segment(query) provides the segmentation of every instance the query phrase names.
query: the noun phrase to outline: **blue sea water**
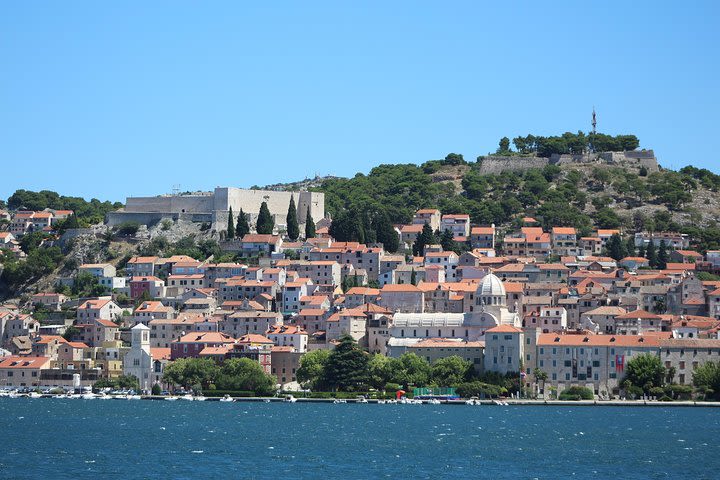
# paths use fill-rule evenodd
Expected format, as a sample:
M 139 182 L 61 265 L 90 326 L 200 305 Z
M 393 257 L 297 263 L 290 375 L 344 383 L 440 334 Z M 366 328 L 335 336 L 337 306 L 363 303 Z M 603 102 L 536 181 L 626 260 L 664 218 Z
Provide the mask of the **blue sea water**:
M 686 408 L 406 405 L 274 403 L 242 403 L 0 398 L 0 479 L 93 479 L 286 478 L 432 478 L 547 479 L 576 478 L 661 479 L 665 478 L 720 479 L 720 410 L 712 408 Z

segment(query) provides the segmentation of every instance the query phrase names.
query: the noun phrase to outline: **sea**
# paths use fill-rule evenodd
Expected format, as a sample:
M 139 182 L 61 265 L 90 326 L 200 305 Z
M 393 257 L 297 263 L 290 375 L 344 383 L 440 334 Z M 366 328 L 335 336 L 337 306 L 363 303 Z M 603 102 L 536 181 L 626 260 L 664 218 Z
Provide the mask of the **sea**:
M 0 398 L 0 479 L 183 479 L 206 478 L 278 479 L 377 479 L 381 478 L 438 479 L 720 479 L 720 409 L 692 407 L 611 407 L 427 405 L 213 402 Z

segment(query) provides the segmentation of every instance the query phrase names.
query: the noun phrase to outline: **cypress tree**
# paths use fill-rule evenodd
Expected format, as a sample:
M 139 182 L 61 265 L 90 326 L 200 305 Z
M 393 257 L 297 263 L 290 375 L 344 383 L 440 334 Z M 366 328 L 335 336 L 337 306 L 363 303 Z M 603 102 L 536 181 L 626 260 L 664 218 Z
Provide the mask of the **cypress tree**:
M 650 267 L 656 268 L 657 264 L 657 254 L 655 246 L 651 238 L 651 240 L 646 248 L 646 257 L 648 260 Z
M 659 246 L 657 257 L 657 268 L 663 270 L 667 268 L 668 253 L 666 244 L 664 240 L 662 240 Z
M 418 236 L 416 240 L 413 245 L 413 254 L 416 256 L 424 256 L 424 251 L 426 246 L 436 243 L 436 238 L 431 228 L 427 222 L 423 225 L 422 232 Z
M 452 232 L 447 229 L 442 233 L 441 240 L 441 244 L 444 251 L 453 251 L 455 247 L 455 241 Z
M 241 208 L 240 212 L 238 216 L 236 225 L 236 229 L 235 233 L 237 238 L 242 238 L 250 232 L 250 227 L 246 215 Z
M 633 236 L 629 236 L 629 237 L 626 242 L 627 257 L 628 256 L 635 256 L 636 252 L 636 250 Z
M 226 233 L 226 239 L 233 239 L 235 236 L 235 231 L 233 214 L 232 207 L 230 207 L 229 210 L 228 217 L 228 221 Z
M 272 234 L 274 226 L 274 220 L 270 212 L 266 202 L 262 201 L 256 224 L 256 229 L 258 234 Z
M 383 244 L 384 250 L 393 253 L 397 251 L 399 247 L 399 240 L 398 235 L 388 217 L 383 211 L 376 216 L 375 227 L 377 241 Z
M 607 251 L 609 256 L 617 261 L 618 261 L 625 257 L 627 252 L 625 245 L 618 234 L 613 234 L 608 241 L 607 246 Z
M 417 275 L 414 269 L 414 267 L 411 271 L 410 283 L 416 286 L 417 284 Z
M 292 194 L 288 210 L 287 217 L 287 234 L 290 240 L 295 241 L 299 236 L 299 229 L 297 215 L 297 211 L 293 195 Z
M 638 249 L 637 253 L 639 257 L 643 257 L 644 258 L 646 254 L 646 252 L 644 244 L 642 244 Z
M 310 211 L 310 207 L 308 206 L 306 215 L 305 230 L 305 238 L 314 238 L 316 234 L 316 229 L 315 224 Z

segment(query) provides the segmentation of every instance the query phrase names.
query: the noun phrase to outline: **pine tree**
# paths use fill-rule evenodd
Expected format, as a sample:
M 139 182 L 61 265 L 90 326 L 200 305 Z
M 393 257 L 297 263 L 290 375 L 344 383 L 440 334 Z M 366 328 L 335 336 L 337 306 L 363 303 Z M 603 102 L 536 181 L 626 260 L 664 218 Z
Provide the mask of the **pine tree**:
M 639 257 L 643 257 L 644 258 L 646 254 L 646 250 L 644 244 L 641 244 L 639 248 L 638 246 L 638 250 L 637 253 Z
M 290 240 L 295 241 L 299 236 L 299 229 L 297 215 L 297 211 L 293 195 L 291 193 L 291 198 L 290 203 L 288 208 L 287 219 L 287 234 Z
M 266 202 L 262 201 L 256 224 L 256 230 L 258 234 L 272 234 L 274 227 L 274 221 L 273 217 L 270 212 Z
M 240 212 L 238 216 L 236 225 L 236 229 L 235 233 L 237 238 L 242 238 L 250 232 L 250 227 L 246 215 L 241 208 Z
M 235 238 L 235 231 L 233 214 L 232 207 L 230 207 L 229 210 L 228 217 L 228 221 L 226 233 L 226 239 L 230 240 Z
M 657 254 L 655 246 L 652 240 L 648 244 L 646 250 L 646 257 L 651 268 L 657 268 Z
M 657 256 L 657 268 L 662 270 L 666 269 L 667 265 L 668 257 L 668 253 L 666 244 L 663 239 L 660 243 Z
M 416 272 L 413 267 L 413 269 L 411 271 L 410 283 L 413 285 L 417 285 L 417 276 Z
M 306 215 L 305 228 L 305 237 L 306 239 L 310 238 L 314 238 L 316 234 L 316 229 L 315 224 L 310 211 L 310 207 L 308 206 Z

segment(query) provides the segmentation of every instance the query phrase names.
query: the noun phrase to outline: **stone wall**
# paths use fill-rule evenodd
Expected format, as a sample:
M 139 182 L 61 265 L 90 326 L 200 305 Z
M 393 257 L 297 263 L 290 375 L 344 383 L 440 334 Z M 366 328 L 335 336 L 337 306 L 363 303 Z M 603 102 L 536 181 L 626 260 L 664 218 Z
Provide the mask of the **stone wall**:
M 480 164 L 480 174 L 485 175 L 494 174 L 498 174 L 505 171 L 522 171 L 534 168 L 542 168 L 549 164 L 549 158 L 533 156 L 505 156 L 491 155 L 483 158 Z
M 505 171 L 523 171 L 534 168 L 542 168 L 549 164 L 560 165 L 569 165 L 580 164 L 584 165 L 599 164 L 639 168 L 644 165 L 649 172 L 655 172 L 659 170 L 657 161 L 652 150 L 644 151 L 612 152 L 591 153 L 575 155 L 571 154 L 554 154 L 549 158 L 534 156 L 507 156 L 491 155 L 483 158 L 480 164 L 479 172 L 484 175 L 493 174 L 498 174 Z

